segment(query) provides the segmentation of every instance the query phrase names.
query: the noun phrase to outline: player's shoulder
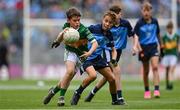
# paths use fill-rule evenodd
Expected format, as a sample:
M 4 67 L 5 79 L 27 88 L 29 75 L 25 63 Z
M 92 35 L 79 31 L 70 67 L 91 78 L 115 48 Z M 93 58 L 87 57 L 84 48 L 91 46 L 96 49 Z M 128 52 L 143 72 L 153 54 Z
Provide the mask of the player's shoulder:
M 167 36 L 167 33 L 165 33 L 162 37 L 164 40 Z
M 152 17 L 152 23 L 158 23 L 158 22 L 157 18 Z
M 83 33 L 87 33 L 88 32 L 89 33 L 88 27 L 87 27 L 81 23 L 80 24 L 78 31 L 80 34 Z
M 130 24 L 130 23 L 127 19 L 121 18 L 120 21 L 121 23 L 126 24 Z
M 94 25 L 90 25 L 89 28 L 96 29 L 97 29 L 101 28 L 101 24 L 92 24 Z
M 139 26 L 145 24 L 144 20 L 142 19 L 144 18 L 139 18 L 136 23 L 136 26 Z
M 79 29 L 87 29 L 87 27 L 81 23 L 80 24 Z
M 70 24 L 66 22 L 65 24 L 64 22 L 63 29 L 64 29 L 71 26 L 70 25 Z
M 94 24 L 96 25 L 91 25 L 87 28 L 93 33 L 101 33 L 102 29 L 102 25 L 100 24 Z
M 130 23 L 127 19 L 122 19 L 121 17 L 120 22 L 120 26 L 128 27 L 132 27 Z

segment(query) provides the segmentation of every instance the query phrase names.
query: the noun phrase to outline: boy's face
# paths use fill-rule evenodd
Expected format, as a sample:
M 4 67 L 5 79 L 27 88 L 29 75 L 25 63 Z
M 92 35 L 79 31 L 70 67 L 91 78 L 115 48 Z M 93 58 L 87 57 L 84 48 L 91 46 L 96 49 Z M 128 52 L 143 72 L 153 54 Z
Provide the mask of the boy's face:
M 173 30 L 173 29 L 174 28 L 170 27 L 168 28 L 167 29 L 168 33 L 172 34 Z
M 119 20 L 122 16 L 122 13 L 120 12 L 118 13 L 114 13 L 116 14 L 116 18 Z
M 73 29 L 78 29 L 80 25 L 80 16 L 74 16 L 68 19 L 68 23 L 71 25 L 69 26 L 75 28 Z
M 103 30 L 107 30 L 111 28 L 113 26 L 113 22 L 110 16 L 105 16 L 102 21 L 102 26 Z
M 120 23 L 119 22 L 119 20 L 122 16 L 122 13 L 120 11 L 119 13 L 115 13 L 116 15 L 116 24 Z
M 141 12 L 143 17 L 145 20 L 149 20 L 151 18 L 152 14 L 152 9 L 148 8 L 142 8 Z

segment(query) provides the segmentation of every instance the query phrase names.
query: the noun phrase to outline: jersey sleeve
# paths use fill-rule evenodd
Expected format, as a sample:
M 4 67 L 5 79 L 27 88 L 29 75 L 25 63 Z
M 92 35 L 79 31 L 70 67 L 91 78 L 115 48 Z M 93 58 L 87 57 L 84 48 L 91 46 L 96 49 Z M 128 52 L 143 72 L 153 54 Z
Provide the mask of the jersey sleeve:
M 160 33 L 160 29 L 159 24 L 157 19 L 156 19 L 157 31 L 157 35 L 161 34 Z
M 71 26 L 69 25 L 71 24 L 66 23 L 64 24 L 62 29 L 64 29 Z
M 139 22 L 137 22 L 134 28 L 134 34 L 138 35 L 139 38 L 139 32 L 140 26 Z
M 134 32 L 132 27 L 130 23 L 128 22 L 127 21 L 128 34 L 129 38 L 130 37 L 134 36 Z
M 87 36 L 88 41 L 92 43 L 93 42 L 97 40 L 95 38 L 88 28 L 85 28 L 84 35 Z

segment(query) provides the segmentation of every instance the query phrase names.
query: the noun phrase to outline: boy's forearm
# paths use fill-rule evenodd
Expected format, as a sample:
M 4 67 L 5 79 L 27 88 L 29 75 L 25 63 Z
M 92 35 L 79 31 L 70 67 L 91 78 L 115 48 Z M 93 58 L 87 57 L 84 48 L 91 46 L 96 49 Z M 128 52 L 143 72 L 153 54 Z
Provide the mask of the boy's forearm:
M 133 46 L 139 47 L 138 46 L 138 37 L 139 36 L 135 35 L 133 37 Z
M 59 33 L 55 41 L 60 43 L 61 41 L 62 43 L 63 37 L 63 31 Z
M 88 52 L 91 54 L 95 51 L 98 46 L 98 45 L 97 41 L 93 41 L 95 42 L 92 42 L 92 46 Z
M 137 38 L 134 38 L 138 41 L 135 42 L 138 44 L 135 44 L 137 47 L 139 51 L 143 51 L 142 50 L 141 46 L 139 42 L 139 38 L 136 34 L 133 36 Z
M 113 46 L 112 51 L 112 59 L 115 60 L 116 60 L 117 56 L 117 52 L 115 48 Z

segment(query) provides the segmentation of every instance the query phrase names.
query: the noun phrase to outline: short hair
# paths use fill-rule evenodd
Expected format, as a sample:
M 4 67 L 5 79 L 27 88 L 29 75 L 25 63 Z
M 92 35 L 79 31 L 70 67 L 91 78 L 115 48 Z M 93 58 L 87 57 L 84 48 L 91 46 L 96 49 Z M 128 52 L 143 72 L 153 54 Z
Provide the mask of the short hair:
M 121 13 L 121 9 L 122 10 L 120 5 L 113 5 L 108 9 L 111 11 L 115 12 L 117 15 L 120 11 Z
M 143 9 L 148 9 L 149 10 L 150 9 L 151 11 L 152 7 L 152 6 L 150 2 L 146 1 L 142 4 L 142 9 L 145 8 Z
M 103 18 L 107 16 L 111 17 L 112 21 L 113 21 L 113 25 L 115 25 L 116 21 L 116 14 L 115 13 L 111 11 L 107 11 L 107 13 L 106 11 L 103 17 Z
M 73 7 L 69 8 L 66 12 L 66 14 L 67 18 L 71 18 L 75 16 L 81 17 L 81 13 L 80 12 L 77 8 Z
M 171 21 L 169 21 L 166 27 L 167 28 L 173 28 L 173 22 Z

